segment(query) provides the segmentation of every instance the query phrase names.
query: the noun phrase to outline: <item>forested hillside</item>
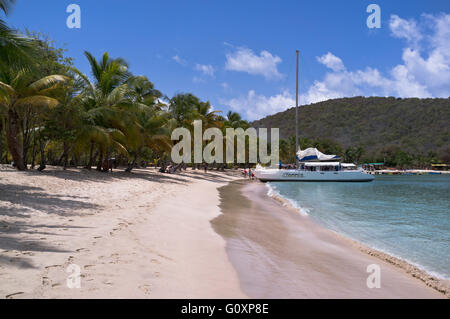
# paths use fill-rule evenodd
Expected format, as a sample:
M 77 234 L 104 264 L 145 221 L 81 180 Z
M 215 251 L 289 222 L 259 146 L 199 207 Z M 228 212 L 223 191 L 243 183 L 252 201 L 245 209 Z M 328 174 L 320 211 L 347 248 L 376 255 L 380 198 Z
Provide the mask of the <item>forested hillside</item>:
M 351 153 L 359 149 L 358 160 L 376 161 L 385 160 L 396 166 L 410 165 L 423 166 L 433 162 L 450 162 L 450 99 L 387 98 L 377 97 L 356 97 L 331 100 L 299 107 L 299 133 L 303 145 L 314 144 L 327 151 L 340 152 L 343 156 L 346 151 Z M 295 138 L 288 139 L 295 134 L 295 107 L 251 123 L 255 127 L 280 127 L 280 135 L 284 140 L 280 148 L 291 148 L 295 142 Z

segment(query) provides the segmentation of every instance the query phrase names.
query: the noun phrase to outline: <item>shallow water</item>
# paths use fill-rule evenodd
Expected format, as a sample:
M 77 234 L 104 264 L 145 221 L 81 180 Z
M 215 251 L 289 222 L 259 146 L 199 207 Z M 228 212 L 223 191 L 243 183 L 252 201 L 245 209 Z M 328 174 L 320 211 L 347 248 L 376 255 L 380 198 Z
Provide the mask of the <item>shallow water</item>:
M 371 247 L 401 258 L 416 265 L 432 274 L 445 279 L 450 279 L 450 175 L 436 175 L 386 176 L 377 176 L 372 183 L 329 183 L 311 182 L 307 183 L 295 182 L 276 182 L 267 184 L 271 190 L 292 202 L 303 214 L 307 214 L 320 224 L 332 230 L 363 243 Z

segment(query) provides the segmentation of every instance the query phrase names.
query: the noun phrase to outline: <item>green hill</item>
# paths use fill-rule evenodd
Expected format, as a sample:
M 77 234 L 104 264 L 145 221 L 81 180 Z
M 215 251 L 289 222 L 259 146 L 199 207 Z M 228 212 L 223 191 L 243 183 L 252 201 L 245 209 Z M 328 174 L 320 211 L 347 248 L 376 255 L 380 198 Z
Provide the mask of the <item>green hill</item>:
M 450 99 L 387 98 L 377 97 L 355 97 L 330 100 L 314 104 L 299 107 L 299 137 L 315 140 L 325 140 L 336 144 L 342 148 L 342 154 L 346 149 L 360 147 L 364 149 L 362 160 L 384 160 L 387 156 L 396 157 L 400 151 L 411 158 L 407 163 L 416 165 L 423 160 L 418 157 L 427 157 L 426 161 L 450 162 Z M 252 126 L 256 128 L 263 127 L 269 128 L 276 127 L 280 128 L 280 137 L 286 139 L 295 135 L 295 108 L 291 108 L 285 111 L 275 114 L 253 122 Z

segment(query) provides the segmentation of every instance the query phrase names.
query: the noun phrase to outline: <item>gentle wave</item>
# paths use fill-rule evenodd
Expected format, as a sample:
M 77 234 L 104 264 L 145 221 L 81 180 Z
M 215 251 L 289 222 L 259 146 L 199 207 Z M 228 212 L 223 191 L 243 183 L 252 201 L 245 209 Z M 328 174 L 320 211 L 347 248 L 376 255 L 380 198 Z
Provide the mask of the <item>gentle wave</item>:
M 310 211 L 308 208 L 305 208 L 295 201 L 290 199 L 283 196 L 277 191 L 275 186 L 273 186 L 268 183 L 265 184 L 268 189 L 267 195 L 272 198 L 273 198 L 282 203 L 282 205 L 286 206 L 290 206 L 296 210 L 303 216 L 308 216 Z
M 348 234 L 329 229 L 332 232 L 342 239 L 342 240 L 349 241 L 361 251 L 395 266 L 402 269 L 407 273 L 414 277 L 423 281 L 426 285 L 431 287 L 442 293 L 448 297 L 450 297 L 450 278 L 443 274 L 433 271 L 418 263 L 399 256 L 385 249 L 366 243 L 366 241 L 361 241 Z M 276 186 L 266 183 L 267 191 L 267 195 L 284 206 L 292 208 L 298 212 L 303 216 L 309 216 L 310 210 L 301 206 L 298 202 L 281 195 Z
M 410 260 L 404 252 L 399 257 L 399 254 L 393 252 L 389 249 L 383 248 L 369 240 L 363 240 L 360 238 L 356 238 L 347 231 L 342 231 L 337 223 L 330 228 L 331 224 L 337 220 L 328 220 L 328 224 L 323 225 L 335 233 L 345 238 L 347 238 L 355 242 L 363 245 L 367 245 L 367 248 L 375 250 L 381 253 L 404 262 L 428 274 L 441 280 L 450 280 L 450 275 L 437 271 L 431 267 L 427 266 L 420 262 Z M 304 203 L 286 196 L 282 194 L 281 190 L 278 189 L 276 184 L 266 183 L 267 189 L 267 195 L 277 200 L 286 206 L 290 206 L 298 211 L 302 216 L 309 216 L 312 211 L 308 208 L 304 208 Z M 315 212 L 313 218 L 316 219 L 317 212 Z M 338 222 L 341 223 L 342 219 Z M 321 223 L 320 219 L 318 223 Z

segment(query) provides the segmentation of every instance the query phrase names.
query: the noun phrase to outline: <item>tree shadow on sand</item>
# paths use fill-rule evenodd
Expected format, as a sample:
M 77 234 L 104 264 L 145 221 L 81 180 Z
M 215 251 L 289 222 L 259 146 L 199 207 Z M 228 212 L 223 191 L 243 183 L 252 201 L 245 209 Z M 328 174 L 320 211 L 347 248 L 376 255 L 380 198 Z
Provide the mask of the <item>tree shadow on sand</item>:
M 79 168 L 70 168 L 66 170 L 52 167 L 44 171 L 28 170 L 19 173 L 31 176 L 49 176 L 62 179 L 74 181 L 88 181 L 100 183 L 106 183 L 117 180 L 143 179 L 144 180 L 160 183 L 178 183 L 183 184 L 187 182 L 184 178 L 177 177 L 177 174 L 168 174 L 160 173 L 154 170 L 148 169 L 136 169 L 131 172 L 126 172 L 122 169 L 117 169 L 112 172 L 100 172 L 94 169 L 90 170 Z M 10 168 L 0 168 L 0 173 L 16 173 L 18 172 Z
M 27 239 L 23 239 L 13 236 L 8 236 L 1 231 L 0 234 L 0 250 L 2 250 L 2 253 L 0 253 L 0 265 L 3 264 L 19 268 L 35 268 L 35 266 L 31 263 L 30 259 L 25 256 L 32 255 L 33 252 L 40 252 L 63 253 L 70 252 L 44 243 L 37 240 Z M 18 233 L 22 234 L 20 230 L 16 229 Z M 11 254 L 15 254 L 12 257 Z
M 47 194 L 42 188 L 30 186 L 11 184 L 4 184 L 0 183 L 0 202 L 8 202 L 14 205 L 19 205 L 20 207 L 12 209 L 9 207 L 0 207 L 0 215 L 7 215 L 16 217 L 19 216 L 12 213 L 17 210 L 19 215 L 23 215 L 29 211 L 36 210 L 50 214 L 54 214 L 66 216 L 81 215 L 75 211 L 82 209 L 95 209 L 100 207 L 97 205 L 83 201 L 86 197 L 63 195 Z
M 186 177 L 192 177 L 196 179 L 201 179 L 213 182 L 223 182 L 227 181 L 225 177 L 237 174 L 230 170 L 224 172 L 214 171 L 217 174 L 211 174 L 210 171 L 204 174 L 203 170 L 193 170 L 190 168 L 186 171 L 177 172 L 172 174 L 163 173 L 151 168 L 145 168 L 135 169 L 131 172 L 125 172 L 121 167 L 111 172 L 101 172 L 94 170 L 96 169 L 89 170 L 81 168 L 68 168 L 66 171 L 60 168 L 50 167 L 50 168 L 41 172 L 34 170 L 29 170 L 20 173 L 30 176 L 49 176 L 74 181 L 88 181 L 100 183 L 107 183 L 112 181 L 125 180 L 140 179 L 152 182 L 161 183 L 188 184 Z M 18 173 L 14 169 L 2 167 L 0 165 L 0 173 Z M 184 176 L 185 173 L 191 173 L 195 173 Z
M 57 234 L 47 230 L 58 228 L 80 228 L 76 226 L 58 225 L 28 224 L 27 221 L 33 211 L 61 216 L 69 216 L 82 215 L 81 209 L 99 209 L 100 206 L 84 201 L 84 197 L 49 194 L 39 187 L 0 183 L 0 265 L 4 264 L 20 268 L 34 268 L 27 255 L 31 255 L 36 252 L 64 253 L 68 251 L 49 245 L 42 240 L 29 238 L 29 236 L 52 236 Z
M 28 258 L 18 257 L 10 257 L 4 256 L 0 254 L 0 265 L 3 264 L 7 264 L 12 265 L 18 268 L 25 269 L 36 268 L 29 260 Z

